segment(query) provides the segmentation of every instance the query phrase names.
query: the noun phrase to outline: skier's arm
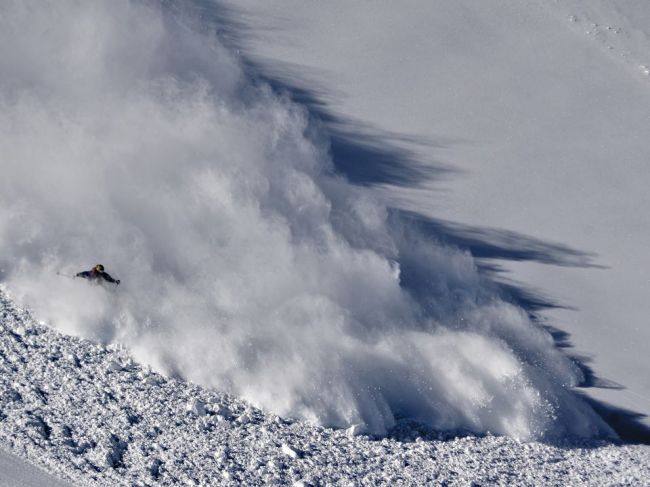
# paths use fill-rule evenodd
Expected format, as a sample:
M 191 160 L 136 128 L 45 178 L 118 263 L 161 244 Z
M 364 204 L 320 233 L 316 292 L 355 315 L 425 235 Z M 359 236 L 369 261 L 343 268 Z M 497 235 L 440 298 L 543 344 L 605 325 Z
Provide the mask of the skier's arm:
M 106 272 L 103 272 L 100 274 L 102 278 L 108 282 L 113 283 L 119 284 L 119 280 L 116 280 Z
M 74 276 L 76 277 L 89 278 L 90 276 L 90 271 L 83 271 L 78 273 Z

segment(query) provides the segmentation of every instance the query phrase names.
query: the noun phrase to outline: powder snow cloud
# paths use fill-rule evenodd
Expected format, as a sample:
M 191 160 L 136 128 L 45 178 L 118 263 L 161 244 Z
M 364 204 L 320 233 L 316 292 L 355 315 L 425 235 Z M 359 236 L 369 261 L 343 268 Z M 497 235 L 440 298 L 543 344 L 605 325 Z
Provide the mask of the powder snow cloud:
M 101 341 L 125 344 L 141 361 L 163 371 L 237 394 L 268 410 L 339 428 L 362 423 L 370 432 L 383 433 L 404 416 L 441 428 L 500 433 L 526 439 L 573 434 L 592 437 L 611 431 L 569 388 L 580 380 L 579 370 L 555 348 L 550 336 L 532 324 L 523 310 L 502 300 L 494 287 L 480 276 L 470 254 L 431 241 L 394 215 L 370 190 L 352 185 L 334 172 L 325 137 L 310 125 L 305 110 L 246 73 L 239 58 L 220 41 L 214 26 L 164 2 L 146 1 L 6 1 L 0 7 L 0 274 L 12 294 L 57 329 Z M 123 283 L 115 290 L 55 275 L 57 270 L 70 274 L 100 262 Z M 417 281 L 417 294 L 402 284 Z

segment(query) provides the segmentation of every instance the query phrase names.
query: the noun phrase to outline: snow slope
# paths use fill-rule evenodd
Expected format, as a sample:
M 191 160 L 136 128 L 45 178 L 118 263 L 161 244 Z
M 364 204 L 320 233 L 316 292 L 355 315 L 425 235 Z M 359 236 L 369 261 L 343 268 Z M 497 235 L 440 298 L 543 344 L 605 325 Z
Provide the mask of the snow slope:
M 645 485 L 650 477 L 650 446 L 622 446 L 595 440 L 563 441 L 556 444 L 522 443 L 508 437 L 488 436 L 448 437 L 404 421 L 389 438 L 373 439 L 347 431 L 321 428 L 267 414 L 234 397 L 182 381 L 166 378 L 134 362 L 124 350 L 103 347 L 82 339 L 64 336 L 38 323 L 0 291 L 0 442 L 18 454 L 76 485 L 297 485 L 467 485 L 472 484 L 543 485 Z M 24 473 L 25 484 L 33 476 Z
M 570 272 L 624 272 L 597 268 L 598 260 L 574 241 L 548 242 L 549 234 L 564 237 L 575 222 L 564 220 L 563 184 L 576 188 L 571 170 L 584 175 L 586 189 L 602 186 L 580 167 L 547 167 L 540 132 L 553 136 L 555 150 L 575 158 L 574 144 L 593 157 L 594 132 L 607 150 L 625 148 L 624 179 L 635 202 L 643 144 L 612 143 L 645 119 L 634 64 L 644 49 L 632 49 L 618 61 L 614 51 L 632 44 L 603 44 L 616 28 L 582 34 L 583 17 L 609 14 L 607 2 L 570 16 L 582 3 L 473 4 L 458 2 L 394 5 L 332 2 L 336 15 L 286 1 L 264 4 L 284 17 L 253 8 L 272 23 L 238 16 L 238 9 L 211 2 L 96 2 L 11 0 L 0 4 L 0 275 L 0 444 L 67 481 L 83 485 L 442 484 L 509 484 L 643 485 L 650 476 L 649 447 L 613 444 L 614 432 L 573 389 L 578 384 L 597 380 L 558 350 L 563 335 L 539 327 L 527 312 L 553 304 L 521 286 L 499 286 L 485 270 L 489 256 L 530 265 L 557 263 L 571 291 Z M 295 46 L 312 33 L 320 70 L 328 65 L 325 39 L 345 50 L 334 93 L 305 66 L 252 66 L 236 47 L 255 32 L 281 35 Z M 124 283 L 117 289 L 55 275 L 55 270 L 70 274 L 99 260 Z M 596 94 L 624 109 L 603 134 L 597 108 L 588 103 Z M 488 203 L 471 176 L 489 154 L 493 170 Z M 541 178 L 555 196 L 540 206 L 528 174 Z M 582 80 L 580 72 L 606 58 L 612 65 L 601 78 Z M 409 94 L 391 106 L 378 102 L 381 91 Z M 467 225 L 506 226 L 533 236 Z M 408 77 L 393 68 L 395 44 L 402 47 L 398 65 Z M 357 83 L 366 86 L 346 101 L 342 96 Z M 468 187 L 439 196 L 442 184 Z M 552 223 L 536 225 L 545 217 L 544 208 L 554 210 Z M 344 111 L 354 99 L 361 103 L 353 115 Z M 437 78 L 437 96 L 426 90 L 436 74 Z M 33 470 L 10 474 L 28 481 Z M 298 104 L 279 91 L 291 87 Z M 597 169 L 616 181 L 602 160 Z M 626 339 L 643 339 L 622 326 Z M 565 124 L 549 117 L 562 109 Z M 561 143 L 562 134 L 582 143 Z M 414 212 L 393 212 L 394 203 Z M 409 127 L 411 113 L 422 117 Z M 643 34 L 630 37 L 643 46 Z M 481 80 L 466 75 L 479 69 Z
M 647 210 L 650 206 L 650 147 L 646 141 L 650 128 L 650 34 L 648 1 L 587 1 L 577 0 L 505 2 L 497 1 L 371 2 L 275 0 L 228 2 L 240 46 L 268 76 L 310 105 L 341 139 L 333 148 L 336 163 L 358 179 L 381 187 L 395 205 L 417 212 L 432 223 L 434 234 L 470 250 L 500 271 L 520 301 L 554 328 L 562 346 L 571 345 L 588 370 L 588 395 L 647 417 L 650 413 L 648 295 L 650 291 Z M 380 178 L 372 170 L 393 167 Z
M 5 487 L 70 487 L 70 484 L 62 481 L 18 457 L 0 450 L 0 486 Z
M 0 4 L 0 85 L 0 270 L 15 299 L 53 327 L 98 341 L 126 346 L 138 361 L 160 372 L 234 394 L 270 412 L 326 426 L 355 427 L 376 434 L 386 434 L 404 417 L 440 430 L 501 434 L 524 440 L 613 437 L 613 431 L 572 388 L 584 380 L 582 371 L 557 348 L 550 333 L 539 327 L 501 288 L 483 276 L 468 250 L 445 244 L 413 221 L 389 209 L 381 195 L 336 173 L 329 151 L 331 135 L 308 117 L 304 108 L 276 91 L 247 66 L 227 39 L 227 13 L 207 2 L 96 2 L 15 0 Z M 65 277 L 99 261 L 123 283 L 119 288 L 95 286 Z

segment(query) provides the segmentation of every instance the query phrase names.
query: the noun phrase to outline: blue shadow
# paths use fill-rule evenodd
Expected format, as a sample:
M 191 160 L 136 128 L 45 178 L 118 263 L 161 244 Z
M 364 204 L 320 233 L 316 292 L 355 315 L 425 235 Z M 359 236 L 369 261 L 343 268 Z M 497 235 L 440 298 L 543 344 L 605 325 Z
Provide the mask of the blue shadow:
M 187 5 L 196 10 L 197 18 L 209 19 L 221 39 L 242 55 L 244 66 L 253 79 L 268 85 L 281 96 L 286 96 L 305 107 L 313 125 L 324 129 L 330 141 L 330 152 L 336 171 L 355 184 L 368 187 L 383 184 L 407 187 L 418 187 L 425 183 L 444 180 L 461 173 L 443 161 L 423 160 L 411 150 L 404 148 L 405 142 L 441 148 L 460 141 L 429 141 L 385 132 L 356 120 L 343 117 L 332 112 L 330 102 L 336 95 L 314 82 L 315 74 L 304 76 L 304 67 L 275 63 L 273 68 L 255 59 L 246 51 L 246 40 L 255 37 L 244 14 L 234 8 L 213 2 L 190 0 Z M 549 242 L 507 230 L 483 227 L 476 227 L 429 217 L 416 212 L 393 209 L 397 216 L 416 225 L 431 239 L 469 251 L 478 261 L 480 271 L 499 288 L 504 298 L 526 310 L 536 324 L 551 333 L 557 347 L 562 348 L 583 372 L 585 379 L 580 387 L 625 389 L 622 385 L 600 378 L 589 365 L 590 359 L 570 352 L 573 346 L 568 332 L 544 324 L 539 315 L 542 311 L 555 308 L 571 308 L 519 283 L 503 281 L 498 261 L 527 261 L 560 266 L 603 268 L 595 262 L 597 255 L 557 243 Z M 601 402 L 577 392 L 618 434 L 624 442 L 650 444 L 650 428 L 643 423 L 645 415 Z

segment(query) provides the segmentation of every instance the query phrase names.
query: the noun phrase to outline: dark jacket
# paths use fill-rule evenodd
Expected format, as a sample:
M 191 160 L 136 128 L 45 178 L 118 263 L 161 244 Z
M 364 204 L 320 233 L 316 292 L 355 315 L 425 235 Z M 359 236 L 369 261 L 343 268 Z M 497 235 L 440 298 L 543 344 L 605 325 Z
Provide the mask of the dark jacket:
M 105 272 L 96 270 L 95 268 L 91 270 L 77 273 L 75 277 L 79 277 L 87 279 L 93 281 L 97 281 L 102 279 L 110 283 L 114 283 L 119 284 L 120 281 L 115 279 Z

